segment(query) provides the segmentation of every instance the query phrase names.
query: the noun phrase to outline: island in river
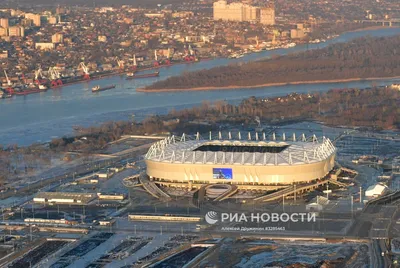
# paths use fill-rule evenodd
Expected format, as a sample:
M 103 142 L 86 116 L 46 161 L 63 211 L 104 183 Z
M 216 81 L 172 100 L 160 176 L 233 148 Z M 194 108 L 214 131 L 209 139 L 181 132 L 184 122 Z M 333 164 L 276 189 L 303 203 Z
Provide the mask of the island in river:
M 359 38 L 347 43 L 334 44 L 324 48 L 283 56 L 274 56 L 268 59 L 248 63 L 217 67 L 212 69 L 186 73 L 158 82 L 136 91 L 155 92 L 164 91 L 230 89 L 235 88 L 251 88 L 289 84 L 336 82 L 400 77 L 400 67 L 398 63 L 400 59 L 400 36 L 374 38 L 370 37 Z

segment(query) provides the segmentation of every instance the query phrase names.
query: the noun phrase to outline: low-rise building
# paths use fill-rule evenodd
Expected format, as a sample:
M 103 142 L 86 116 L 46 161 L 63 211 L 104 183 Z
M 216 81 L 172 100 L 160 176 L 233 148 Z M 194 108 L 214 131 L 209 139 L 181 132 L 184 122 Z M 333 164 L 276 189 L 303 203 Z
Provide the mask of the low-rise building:
M 104 170 L 100 170 L 97 174 L 99 178 L 107 179 L 111 177 L 113 174 L 114 176 L 114 172 L 113 172 L 109 169 L 102 169 Z
M 36 43 L 35 46 L 36 49 L 45 50 L 53 50 L 55 48 L 55 44 L 53 43 Z
M 383 195 L 386 191 L 387 193 L 388 188 L 387 186 L 380 183 L 377 184 L 373 185 L 372 185 L 366 189 L 365 196 L 368 197 L 377 197 Z
M 98 199 L 101 200 L 105 200 L 120 201 L 124 200 L 126 196 L 123 194 L 105 194 L 97 193 Z
M 104 218 L 106 219 L 102 219 L 98 221 L 100 226 L 110 226 L 114 225 L 114 224 L 116 220 L 113 218 Z
M 9 54 L 7 50 L 4 50 L 0 52 L 0 59 L 7 59 L 9 56 Z
M 57 34 L 53 34 L 52 37 L 52 43 L 63 43 L 63 34 L 59 33 L 55 33 Z
M 325 206 L 329 204 L 329 199 L 323 196 L 317 196 L 311 200 L 309 204 L 306 205 L 306 210 L 309 211 L 322 211 Z
M 304 30 L 302 29 L 291 29 L 290 33 L 290 37 L 293 39 L 302 39 L 306 36 Z
M 70 204 L 85 205 L 97 198 L 97 195 L 92 193 L 79 193 L 57 192 L 40 192 L 32 199 L 36 203 L 44 203 L 65 204 Z
M 99 35 L 101 36 L 98 36 L 98 41 L 101 42 L 107 42 L 107 36 L 103 35 Z

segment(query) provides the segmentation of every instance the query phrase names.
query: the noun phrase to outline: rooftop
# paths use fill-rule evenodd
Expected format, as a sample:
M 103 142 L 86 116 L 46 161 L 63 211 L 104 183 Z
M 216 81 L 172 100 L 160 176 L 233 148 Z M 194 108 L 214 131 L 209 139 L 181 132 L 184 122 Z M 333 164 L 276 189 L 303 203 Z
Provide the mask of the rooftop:
M 274 137 L 269 141 L 264 133 L 260 141 L 257 134 L 255 139 L 250 132 L 247 140 L 237 139 L 223 139 L 220 133 L 216 139 L 211 138 L 208 140 L 202 138 L 197 134 L 195 138 L 191 138 L 185 135 L 181 137 L 171 136 L 152 145 L 146 155 L 146 159 L 158 162 L 202 164 L 250 165 L 296 165 L 314 163 L 323 161 L 336 152 L 336 149 L 328 138 L 323 137 L 319 140 L 314 136 L 308 139 L 303 135 L 299 142 L 293 134 L 292 140 L 287 140 L 277 141 Z M 230 133 L 228 137 L 233 137 Z
M 88 202 L 96 197 L 96 194 L 90 193 L 78 193 L 60 192 L 40 192 L 34 197 L 37 198 L 56 199 L 75 199 L 80 200 L 84 202 Z

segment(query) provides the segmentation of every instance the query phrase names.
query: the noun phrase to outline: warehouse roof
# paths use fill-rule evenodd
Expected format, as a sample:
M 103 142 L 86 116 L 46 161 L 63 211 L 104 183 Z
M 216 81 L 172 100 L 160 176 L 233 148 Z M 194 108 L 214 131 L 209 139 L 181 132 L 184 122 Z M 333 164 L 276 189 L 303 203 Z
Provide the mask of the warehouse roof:
M 59 192 L 39 192 L 35 197 L 35 198 L 54 199 L 73 199 L 80 200 L 83 202 L 88 202 L 95 198 L 96 196 L 96 194 L 90 193 L 79 193 Z

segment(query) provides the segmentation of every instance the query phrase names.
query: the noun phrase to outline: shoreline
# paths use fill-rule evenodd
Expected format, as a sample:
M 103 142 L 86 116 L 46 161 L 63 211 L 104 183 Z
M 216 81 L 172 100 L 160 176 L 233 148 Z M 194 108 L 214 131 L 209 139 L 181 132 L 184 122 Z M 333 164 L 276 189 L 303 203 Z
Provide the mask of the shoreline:
M 230 86 L 214 87 L 199 87 L 193 88 L 171 89 L 154 89 L 136 88 L 136 92 L 150 93 L 171 92 L 181 92 L 200 91 L 223 90 L 245 89 L 270 87 L 275 86 L 295 85 L 312 84 L 318 84 L 337 83 L 363 81 L 381 80 L 390 79 L 400 79 L 400 74 L 399 76 L 389 77 L 381 77 L 359 78 L 338 79 L 326 80 L 302 81 L 289 82 L 285 82 L 269 83 L 257 85 L 239 86 L 234 85 Z
M 65 84 L 55 87 L 49 87 L 49 89 L 57 89 L 71 85 L 76 84 L 85 83 L 96 80 L 100 80 L 106 78 L 122 76 L 129 72 L 132 72 L 132 70 L 119 70 L 117 71 L 113 71 L 107 74 L 103 74 L 97 77 L 94 77 L 88 80 L 83 80 Z M 203 61 L 207 61 L 220 58 L 224 59 L 228 59 L 228 57 L 215 57 L 211 58 L 205 58 L 198 61 L 193 61 L 187 62 L 183 61 L 177 62 L 171 62 L 170 64 L 166 65 L 152 66 L 148 66 L 143 68 L 139 68 L 135 71 L 138 72 L 153 70 L 158 70 L 162 68 L 166 68 L 171 67 L 176 65 L 193 64 L 198 63 Z M 391 26 L 393 27 L 385 26 L 380 26 L 370 26 L 363 28 L 359 28 L 355 30 L 347 31 L 343 32 L 338 35 L 341 35 L 347 33 L 364 31 L 391 28 L 400 28 L 400 26 Z M 138 88 L 136 92 L 145 92 L 148 90 L 143 90 L 143 88 Z M 175 89 L 172 91 L 182 91 L 179 89 Z M 250 54 L 258 53 L 259 52 L 254 52 Z M 166 91 L 158 91 L 161 92 L 168 92 Z M 192 88 L 187 90 L 193 90 Z M 296 81 L 292 83 L 297 83 Z M 308 43 L 303 43 L 306 44 Z M 320 82 L 323 83 L 325 82 Z M 273 86 L 275 85 L 270 85 Z M 182 89 L 185 90 L 187 89 Z M 203 89 L 206 90 L 208 89 Z

